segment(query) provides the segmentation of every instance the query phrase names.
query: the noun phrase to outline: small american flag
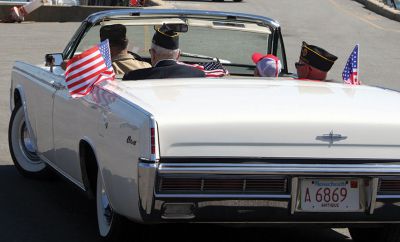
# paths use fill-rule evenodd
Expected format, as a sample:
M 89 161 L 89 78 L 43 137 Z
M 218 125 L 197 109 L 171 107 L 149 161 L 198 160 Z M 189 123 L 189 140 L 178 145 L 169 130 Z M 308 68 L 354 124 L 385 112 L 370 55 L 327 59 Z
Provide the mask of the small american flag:
M 209 62 L 198 64 L 188 64 L 181 62 L 177 62 L 180 64 L 181 64 L 197 68 L 197 69 L 202 70 L 205 74 L 206 77 L 220 77 L 228 75 L 229 73 L 227 69 L 225 69 L 219 61 L 211 61 L 213 62 Z
M 220 77 L 228 75 L 229 73 L 227 69 L 225 69 L 219 61 L 214 61 L 212 62 L 208 62 L 203 64 L 204 70 L 206 77 Z
M 344 83 L 352 85 L 360 85 L 361 83 L 359 79 L 359 64 L 358 60 L 359 50 L 359 45 L 357 44 L 350 55 L 350 56 L 343 71 L 342 76 Z
M 112 65 L 109 46 L 109 42 L 108 39 L 99 44 L 75 56 L 68 61 L 65 72 L 66 82 L 68 88 L 71 96 L 75 98 L 81 97 L 87 95 L 93 88 L 95 84 L 105 80 L 114 80 L 115 74 Z

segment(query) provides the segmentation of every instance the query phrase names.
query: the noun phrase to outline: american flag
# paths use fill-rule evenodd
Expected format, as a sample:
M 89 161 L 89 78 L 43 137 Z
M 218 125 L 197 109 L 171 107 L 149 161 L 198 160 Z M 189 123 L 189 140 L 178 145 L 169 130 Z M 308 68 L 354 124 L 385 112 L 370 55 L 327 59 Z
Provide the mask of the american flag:
M 177 62 L 180 64 L 181 64 L 194 67 L 203 71 L 204 72 L 206 77 L 222 77 L 228 75 L 229 73 L 227 69 L 225 69 L 219 61 L 211 61 L 213 62 L 209 62 L 197 64 L 188 64 L 181 62 Z
M 358 60 L 359 50 L 359 45 L 357 44 L 350 55 L 350 56 L 343 71 L 342 76 L 344 83 L 352 85 L 360 85 L 361 83 L 359 79 L 359 64 Z
M 114 80 L 115 74 L 112 65 L 109 46 L 109 42 L 108 39 L 99 44 L 75 56 L 69 60 L 66 66 L 65 77 L 67 86 L 72 97 L 75 98 L 81 97 L 87 95 L 93 88 L 95 84 L 105 80 Z
M 227 69 L 225 69 L 219 61 L 214 61 L 212 62 L 208 62 L 203 64 L 204 70 L 206 77 L 220 77 L 228 75 L 229 73 Z

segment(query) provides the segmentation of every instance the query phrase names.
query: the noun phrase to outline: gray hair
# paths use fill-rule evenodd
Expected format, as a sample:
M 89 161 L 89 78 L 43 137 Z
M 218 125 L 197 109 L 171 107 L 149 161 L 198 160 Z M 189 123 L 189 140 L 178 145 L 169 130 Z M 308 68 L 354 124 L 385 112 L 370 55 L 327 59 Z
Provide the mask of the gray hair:
M 179 56 L 180 50 L 180 49 L 171 50 L 169 49 L 164 48 L 153 43 L 152 42 L 152 47 L 151 47 L 156 53 L 158 57 L 158 58 L 165 59 L 173 59 L 177 60 Z

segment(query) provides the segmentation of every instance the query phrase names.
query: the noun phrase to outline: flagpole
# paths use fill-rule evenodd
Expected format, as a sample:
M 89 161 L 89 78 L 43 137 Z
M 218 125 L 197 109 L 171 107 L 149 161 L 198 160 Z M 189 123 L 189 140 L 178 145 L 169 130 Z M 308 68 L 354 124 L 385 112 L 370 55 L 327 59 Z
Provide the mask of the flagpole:
M 358 74 L 356 75 L 358 75 L 357 79 L 358 77 L 358 81 L 359 85 L 361 85 L 360 74 L 360 64 L 359 53 L 360 51 L 359 44 L 357 44 L 357 50 L 358 48 L 357 55 L 357 63 L 358 61 L 357 66 L 357 70 L 358 68 L 357 72 Z

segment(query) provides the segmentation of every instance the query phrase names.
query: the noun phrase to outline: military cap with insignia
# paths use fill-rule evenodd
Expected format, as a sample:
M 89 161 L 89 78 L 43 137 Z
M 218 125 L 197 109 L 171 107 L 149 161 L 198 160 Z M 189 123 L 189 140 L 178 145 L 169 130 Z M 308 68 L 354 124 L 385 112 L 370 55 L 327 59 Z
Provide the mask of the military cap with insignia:
M 179 48 L 179 34 L 168 27 L 168 25 L 164 24 L 159 28 L 155 29 L 155 33 L 152 40 L 152 43 L 166 49 L 175 50 Z
M 307 43 L 303 41 L 300 56 L 300 60 L 301 60 L 305 63 L 322 71 L 327 72 L 329 71 L 338 57 L 317 46 L 312 45 L 308 45 Z

